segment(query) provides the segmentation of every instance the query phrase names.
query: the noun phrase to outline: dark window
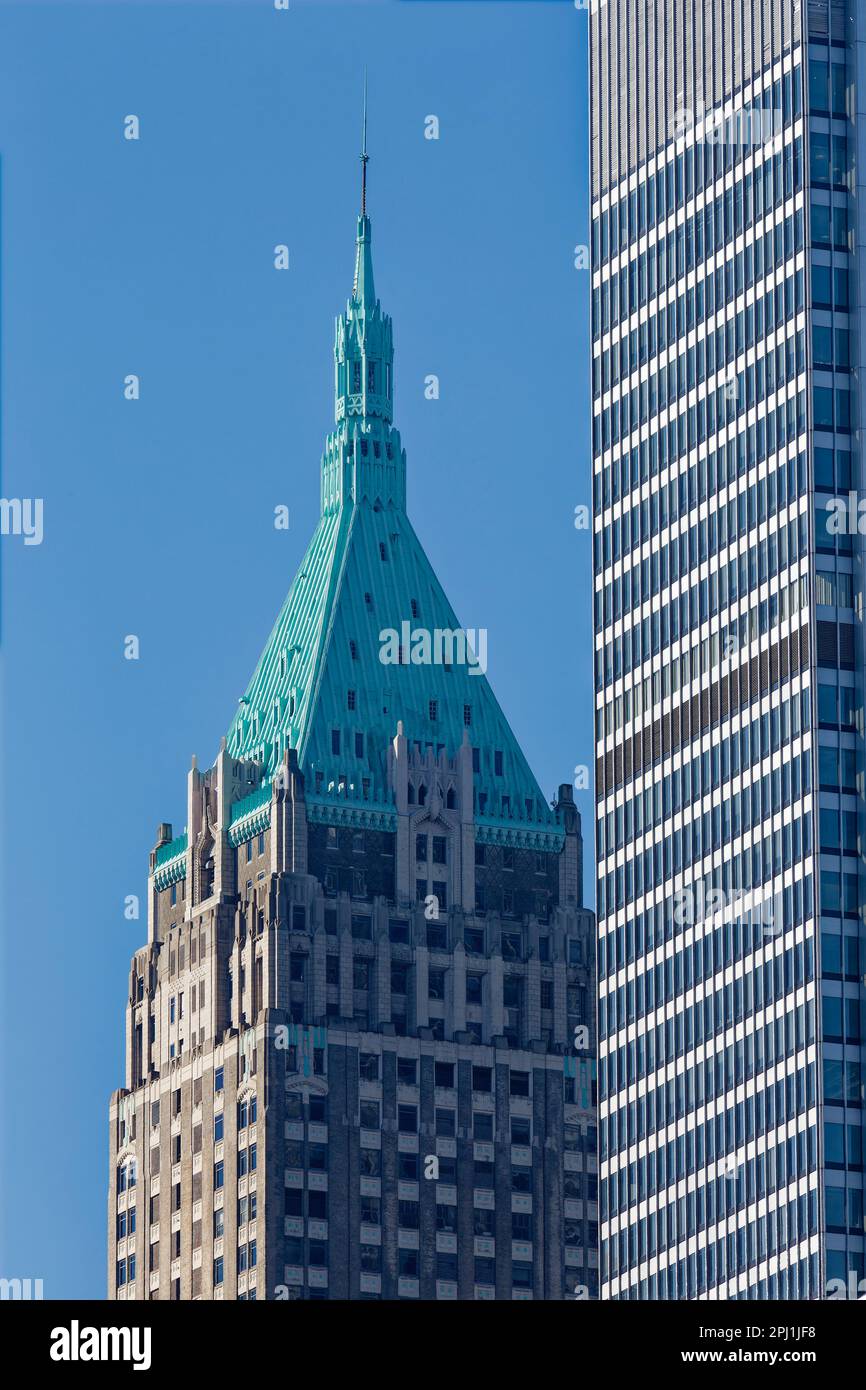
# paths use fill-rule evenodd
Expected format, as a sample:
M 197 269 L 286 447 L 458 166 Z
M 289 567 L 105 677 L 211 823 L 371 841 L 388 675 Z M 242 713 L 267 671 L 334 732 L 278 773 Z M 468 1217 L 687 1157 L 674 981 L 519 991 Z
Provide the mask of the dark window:
M 435 1111 L 435 1124 L 437 1136 L 448 1137 L 455 1137 L 456 1133 L 456 1112 L 452 1109 L 437 1107 Z M 441 1177 L 441 1165 L 440 1167 L 440 1179 Z
M 467 954 L 484 955 L 484 933 L 483 929 L 473 928 L 464 928 L 464 946 Z
M 445 1088 L 453 1088 L 455 1083 L 454 1078 L 455 1067 L 454 1063 L 446 1062 L 436 1062 L 434 1066 L 435 1086 Z
M 482 996 L 482 983 L 483 977 L 479 974 L 467 974 L 466 979 L 466 1003 L 479 1004 L 483 1003 Z
M 416 1133 L 418 1126 L 418 1111 L 417 1106 L 406 1104 L 400 1104 L 398 1107 L 398 1128 L 400 1133 Z
M 486 1112 L 476 1112 L 473 1116 L 473 1137 L 476 1142 L 493 1142 L 493 1117 L 492 1113 Z

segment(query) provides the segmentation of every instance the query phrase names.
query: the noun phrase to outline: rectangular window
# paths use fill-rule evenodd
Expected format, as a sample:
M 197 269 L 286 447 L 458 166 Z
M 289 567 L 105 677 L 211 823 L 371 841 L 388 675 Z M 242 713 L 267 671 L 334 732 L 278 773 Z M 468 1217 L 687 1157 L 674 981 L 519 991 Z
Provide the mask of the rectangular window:
M 418 1110 L 417 1106 L 406 1104 L 400 1104 L 398 1107 L 398 1129 L 400 1133 L 417 1133 L 418 1123 Z

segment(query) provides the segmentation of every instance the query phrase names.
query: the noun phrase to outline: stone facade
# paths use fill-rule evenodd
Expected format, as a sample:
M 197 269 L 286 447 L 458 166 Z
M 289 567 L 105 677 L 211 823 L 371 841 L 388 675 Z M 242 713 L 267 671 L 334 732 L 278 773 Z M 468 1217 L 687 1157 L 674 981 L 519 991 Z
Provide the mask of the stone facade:
M 574 1029 L 584 1024 L 593 1038 L 593 918 L 564 892 L 581 859 L 580 823 L 567 786 L 559 791 L 566 840 L 558 856 L 485 846 L 484 863 L 472 866 L 476 893 L 548 894 L 542 917 L 465 906 L 456 861 L 461 827 L 433 805 L 402 812 L 396 834 L 308 824 L 302 776 L 293 757 L 247 824 L 230 818 L 257 767 L 232 761 L 224 749 L 212 771 L 189 774 L 189 824 L 195 828 L 191 843 L 171 842 L 167 826 L 151 856 L 149 943 L 134 956 L 127 1007 L 127 1085 L 111 1099 L 110 1288 L 111 1297 L 560 1298 L 595 1292 L 596 1174 L 591 1046 L 574 1051 Z M 390 874 L 412 884 L 431 863 L 433 834 L 452 901 L 436 917 L 436 903 L 327 888 L 330 864 L 390 860 Z M 515 888 L 492 888 L 511 875 Z

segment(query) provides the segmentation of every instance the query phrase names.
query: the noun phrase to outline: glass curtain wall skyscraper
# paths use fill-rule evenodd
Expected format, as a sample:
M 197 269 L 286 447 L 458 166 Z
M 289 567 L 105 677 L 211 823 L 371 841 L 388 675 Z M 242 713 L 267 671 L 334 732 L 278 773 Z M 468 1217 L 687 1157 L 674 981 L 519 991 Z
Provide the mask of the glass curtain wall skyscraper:
M 854 1295 L 864 1275 L 863 1122 L 862 733 L 862 570 L 856 505 L 863 488 L 859 441 L 858 100 L 864 20 L 854 5 L 786 0 L 601 0 L 590 14 L 595 690 L 599 966 L 600 1288 L 606 1299 L 811 1298 Z

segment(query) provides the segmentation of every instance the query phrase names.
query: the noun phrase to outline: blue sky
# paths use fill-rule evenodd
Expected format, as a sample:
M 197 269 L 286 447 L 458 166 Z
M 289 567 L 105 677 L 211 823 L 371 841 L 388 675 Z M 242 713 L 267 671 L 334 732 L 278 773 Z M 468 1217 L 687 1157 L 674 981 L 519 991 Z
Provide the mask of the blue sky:
M 131 954 L 146 939 L 146 922 L 124 920 L 124 897 L 145 894 L 148 852 L 161 819 L 182 828 L 189 756 L 212 762 L 317 520 L 321 446 L 333 419 L 333 322 L 351 288 L 363 66 L 369 71 L 369 197 L 377 291 L 396 328 L 396 420 L 408 453 L 409 513 L 462 623 L 489 630 L 489 679 L 547 795 L 592 758 L 590 539 L 573 528 L 574 506 L 590 502 L 588 278 L 573 268 L 573 246 L 587 240 L 586 15 L 567 3 L 290 4 L 75 4 L 0 4 L 0 171 L 2 175 L 2 496 L 44 498 L 44 543 L 2 540 L 2 1087 L 0 1275 L 43 1278 L 46 1297 L 104 1297 L 108 1094 L 123 1081 L 124 1005 Z M 123 400 L 126 374 L 140 375 L 141 400 Z M 290 271 L 272 268 L 277 243 L 290 246 Z M 140 661 L 123 660 L 125 635 L 140 638 Z M 273 530 L 276 505 L 290 507 L 290 531 Z M 122 139 L 126 115 L 140 117 L 140 140 Z M 424 400 L 427 374 L 440 376 L 440 400 Z M 424 140 L 427 115 L 439 116 L 440 140 Z M 591 839 L 590 792 L 576 794 Z

